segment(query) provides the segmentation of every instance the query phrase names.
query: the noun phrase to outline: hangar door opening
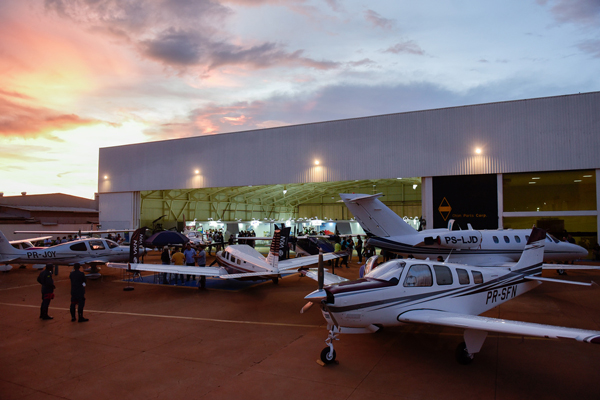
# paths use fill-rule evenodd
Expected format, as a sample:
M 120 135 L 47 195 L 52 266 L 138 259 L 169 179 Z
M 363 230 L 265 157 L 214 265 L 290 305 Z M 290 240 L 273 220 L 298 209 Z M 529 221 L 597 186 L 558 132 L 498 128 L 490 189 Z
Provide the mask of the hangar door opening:
M 182 231 L 185 222 L 196 221 L 196 224 L 213 225 L 217 223 L 248 223 L 255 221 L 270 223 L 302 220 L 349 221 L 354 217 L 340 200 L 339 193 L 361 193 L 368 194 L 383 193 L 381 200 L 400 216 L 414 220 L 418 220 L 422 214 L 420 178 L 403 178 L 399 179 L 358 180 L 334 182 L 208 188 L 147 191 L 140 192 L 140 221 L 142 226 L 157 227 Z

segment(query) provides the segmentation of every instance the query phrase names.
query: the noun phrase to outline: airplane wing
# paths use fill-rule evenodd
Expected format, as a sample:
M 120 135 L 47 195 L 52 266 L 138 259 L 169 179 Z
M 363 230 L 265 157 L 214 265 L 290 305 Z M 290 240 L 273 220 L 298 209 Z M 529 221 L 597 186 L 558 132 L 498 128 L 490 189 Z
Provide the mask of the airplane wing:
M 342 277 L 326 271 L 324 271 L 324 282 L 323 280 L 324 285 L 332 285 L 350 280 Z M 318 271 L 315 269 L 309 269 L 311 270 L 301 271 L 304 275 L 318 282 Z
M 151 264 L 119 263 L 106 263 L 108 267 L 125 270 L 130 269 L 133 271 L 141 271 L 171 273 L 201 276 L 212 276 L 217 277 L 226 274 L 226 270 L 222 268 L 212 267 L 201 267 L 191 266 L 171 265 Z
M 291 270 L 292 269 L 297 269 L 305 266 L 317 264 L 319 255 L 303 256 L 285 260 L 279 261 L 278 266 L 279 271 Z M 323 253 L 323 261 L 327 261 L 347 255 L 347 252 L 342 252 L 338 253 Z
M 17 244 L 25 242 L 35 242 L 47 239 L 53 238 L 53 236 L 43 236 L 39 237 L 31 238 L 26 239 L 14 240 L 9 241 L 10 244 Z
M 573 339 L 582 342 L 600 344 L 600 331 L 596 331 L 579 329 L 525 322 L 508 320 L 433 310 L 413 310 L 402 313 L 397 318 L 399 322 L 431 324 L 465 329 L 513 334 L 519 335 L 561 339 Z

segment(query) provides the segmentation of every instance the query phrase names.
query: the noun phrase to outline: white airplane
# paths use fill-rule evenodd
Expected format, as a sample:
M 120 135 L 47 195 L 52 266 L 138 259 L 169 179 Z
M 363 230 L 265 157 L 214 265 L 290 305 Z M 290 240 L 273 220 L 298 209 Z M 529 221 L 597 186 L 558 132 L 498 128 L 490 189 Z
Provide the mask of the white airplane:
M 99 265 L 105 264 L 110 261 L 125 261 L 129 259 L 129 247 L 120 246 L 116 243 L 107 239 L 94 238 L 80 239 L 48 247 L 40 248 L 31 248 L 23 250 L 14 248 L 0 230 L 0 263 L 6 265 L 10 263 L 29 264 L 43 265 L 48 264 L 60 265 L 87 264 L 95 268 Z
M 433 229 L 418 232 L 378 199 L 382 193 L 373 195 L 359 194 L 340 194 L 342 199 L 368 236 L 368 244 L 406 257 L 411 255 L 417 258 L 428 258 L 435 259 L 440 256 L 453 262 L 474 264 L 480 266 L 498 266 L 508 262 L 516 262 L 522 253 L 531 230 L 522 229 L 474 230 L 469 223 L 469 230 Z M 559 240 L 546 233 L 544 261 L 569 261 L 588 257 L 588 251 L 580 246 Z M 554 265 L 553 269 L 568 269 L 573 267 L 566 265 Z
M 143 271 L 169 273 L 199 276 L 217 277 L 223 279 L 237 279 L 244 280 L 271 279 L 276 284 L 281 274 L 295 272 L 301 268 L 318 262 L 319 255 L 280 260 L 282 253 L 283 244 L 287 242 L 287 237 L 281 234 L 281 230 L 275 230 L 268 256 L 266 257 L 250 246 L 245 244 L 228 246 L 222 251 L 217 252 L 216 257 L 219 267 L 205 267 L 132 263 L 108 263 L 107 266 L 130 271 Z M 326 260 L 342 257 L 346 253 L 328 253 L 323 256 Z M 288 233 L 290 228 L 285 228 Z
M 600 344 L 600 331 L 593 331 L 477 316 L 540 285 L 542 281 L 566 282 L 541 276 L 546 232 L 534 227 L 518 264 L 511 268 L 495 267 L 475 267 L 467 265 L 411 259 L 392 260 L 378 266 L 367 273 L 363 279 L 338 283 L 323 288 L 323 277 L 319 282 L 319 289 L 304 297 L 308 302 L 301 312 L 305 311 L 315 303 L 320 304 L 329 332 L 325 347 L 321 353 L 321 360 L 326 364 L 334 362 L 336 355 L 333 345 L 339 333 L 368 333 L 377 331 L 381 326 L 395 326 L 407 324 L 431 324 L 464 329 L 464 342 L 457 347 L 456 357 L 461 364 L 471 363 L 474 354 L 480 351 L 488 332 L 494 332 L 551 338 L 566 338 L 588 343 Z M 567 282 L 574 284 L 592 285 L 578 282 Z M 314 274 L 306 274 L 314 279 Z M 318 275 L 325 276 L 321 270 Z

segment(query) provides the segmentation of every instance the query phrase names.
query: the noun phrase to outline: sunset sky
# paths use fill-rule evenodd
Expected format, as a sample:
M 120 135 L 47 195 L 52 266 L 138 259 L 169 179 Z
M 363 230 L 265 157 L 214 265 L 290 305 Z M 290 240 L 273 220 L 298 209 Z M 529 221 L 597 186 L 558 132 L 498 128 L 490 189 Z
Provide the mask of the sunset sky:
M 600 0 L 407 1 L 301 0 L 0 0 L 0 190 L 4 195 L 62 193 L 91 198 L 97 190 L 98 148 L 117 145 L 425 109 L 559 95 L 600 90 Z

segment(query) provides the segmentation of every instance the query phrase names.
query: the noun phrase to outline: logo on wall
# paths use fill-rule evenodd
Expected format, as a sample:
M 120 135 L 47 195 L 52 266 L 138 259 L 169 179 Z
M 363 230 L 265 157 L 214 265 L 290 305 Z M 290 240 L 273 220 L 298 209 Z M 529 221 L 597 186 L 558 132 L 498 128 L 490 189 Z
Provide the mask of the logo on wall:
M 446 198 L 444 197 L 438 209 L 444 221 L 446 221 L 450 215 L 452 208 Z

